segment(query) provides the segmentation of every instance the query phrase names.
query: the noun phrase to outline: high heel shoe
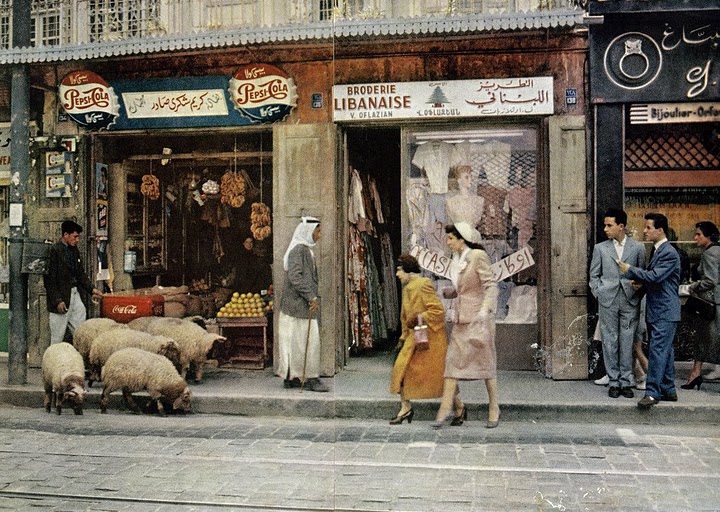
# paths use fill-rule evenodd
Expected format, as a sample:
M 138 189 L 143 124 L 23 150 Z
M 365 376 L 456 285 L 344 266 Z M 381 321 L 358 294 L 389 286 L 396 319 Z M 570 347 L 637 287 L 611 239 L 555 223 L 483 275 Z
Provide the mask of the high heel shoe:
M 389 424 L 393 425 L 402 424 L 406 418 L 409 425 L 411 423 L 414 415 L 414 411 L 412 408 L 404 414 L 400 415 L 399 414 L 395 417 L 390 420 Z
M 465 405 L 463 405 L 463 409 L 459 415 L 453 417 L 450 423 L 450 426 L 459 426 L 463 424 L 467 419 L 467 409 Z
M 697 386 L 697 390 L 699 391 L 701 386 L 703 383 L 703 379 L 702 375 L 700 375 L 695 378 L 689 382 L 680 386 L 682 390 L 683 389 L 692 389 Z
M 431 427 L 436 430 L 442 428 L 446 425 L 450 423 L 454 418 L 454 414 L 455 413 L 451 412 L 450 413 L 443 418 L 444 419 L 437 420 L 431 424 Z
M 498 427 L 500 420 L 501 412 L 502 411 L 498 410 L 498 415 L 496 420 L 492 420 L 488 419 L 486 426 L 486 428 L 490 429 Z

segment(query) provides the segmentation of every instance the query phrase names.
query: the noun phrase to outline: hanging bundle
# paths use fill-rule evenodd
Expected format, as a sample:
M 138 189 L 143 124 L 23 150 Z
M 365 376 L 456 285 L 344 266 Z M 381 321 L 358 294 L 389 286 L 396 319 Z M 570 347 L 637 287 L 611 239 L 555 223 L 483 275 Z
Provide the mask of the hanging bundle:
M 253 203 L 251 206 L 251 232 L 256 240 L 262 240 L 268 237 L 271 233 L 271 213 L 269 207 L 263 203 Z
M 160 196 L 160 191 L 159 182 L 158 178 L 151 174 L 147 174 L 142 176 L 141 193 L 147 197 L 151 200 L 157 200 Z
M 246 182 L 241 174 L 228 170 L 222 177 L 220 186 L 221 196 L 221 202 L 235 208 L 239 208 L 245 203 L 246 195 Z

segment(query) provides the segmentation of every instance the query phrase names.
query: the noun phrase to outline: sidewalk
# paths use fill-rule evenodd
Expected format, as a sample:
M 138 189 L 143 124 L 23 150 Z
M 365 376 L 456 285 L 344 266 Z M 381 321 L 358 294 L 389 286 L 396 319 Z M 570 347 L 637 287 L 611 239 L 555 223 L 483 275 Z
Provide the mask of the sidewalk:
M 281 380 L 272 374 L 272 369 L 244 370 L 206 367 L 202 384 L 189 384 L 193 394 L 193 409 L 195 413 L 231 414 L 247 416 L 285 416 L 331 418 L 356 418 L 386 420 L 394 416 L 399 407 L 399 398 L 386 391 L 394 355 L 386 353 L 369 356 L 351 358 L 348 366 L 333 378 L 323 380 L 332 390 L 327 394 L 283 388 Z M 635 390 L 635 399 L 607 397 L 607 388 L 595 385 L 590 381 L 554 381 L 532 371 L 501 371 L 497 374 L 503 421 L 595 422 L 599 420 L 621 424 L 650 423 L 720 423 L 720 382 L 705 382 L 700 391 L 678 389 L 689 373 L 690 363 L 678 362 L 676 367 L 679 402 L 663 402 L 648 411 L 637 410 L 636 404 L 644 392 Z M 37 408 L 42 412 L 43 394 L 40 368 L 28 368 L 28 383 L 24 385 L 8 385 L 7 358 L 0 358 L 0 404 Z M 486 418 L 486 396 L 483 381 L 461 383 L 462 396 L 470 411 L 469 421 Z M 432 421 L 440 400 L 414 401 L 415 421 Z M 96 383 L 91 389 L 85 409 L 87 414 L 97 413 L 102 383 Z M 121 392 L 112 394 L 110 407 L 120 407 Z

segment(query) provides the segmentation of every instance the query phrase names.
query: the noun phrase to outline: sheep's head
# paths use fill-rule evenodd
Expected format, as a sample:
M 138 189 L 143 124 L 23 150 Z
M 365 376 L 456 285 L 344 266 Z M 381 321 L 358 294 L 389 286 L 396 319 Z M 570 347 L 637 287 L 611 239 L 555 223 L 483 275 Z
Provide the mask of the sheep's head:
M 179 345 L 173 340 L 168 339 L 167 341 L 161 344 L 160 349 L 158 353 L 166 358 L 171 361 L 178 373 L 182 373 L 183 367 L 182 369 L 181 353 Z
M 191 408 L 191 401 L 192 393 L 188 387 L 185 387 L 183 391 L 180 396 L 173 401 L 173 409 L 175 410 L 179 409 L 183 411 L 189 411 Z
M 67 404 L 72 407 L 76 415 L 82 415 L 82 409 L 87 393 L 83 387 L 76 384 L 74 384 L 65 390 L 62 395 L 61 404 Z M 60 411 L 59 406 L 57 411 Z
M 213 348 L 216 342 L 224 342 L 228 339 L 221 335 L 212 333 L 208 333 L 203 336 L 202 342 L 205 355 L 209 354 Z

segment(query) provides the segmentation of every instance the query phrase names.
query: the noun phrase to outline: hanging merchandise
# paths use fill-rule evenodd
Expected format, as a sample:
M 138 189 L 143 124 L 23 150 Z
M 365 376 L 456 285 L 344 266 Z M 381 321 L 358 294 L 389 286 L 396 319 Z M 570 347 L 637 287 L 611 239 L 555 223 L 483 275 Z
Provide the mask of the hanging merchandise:
M 251 232 L 256 240 L 262 240 L 268 237 L 271 233 L 271 217 L 270 208 L 262 202 L 258 203 L 253 203 L 251 207 Z
M 141 193 L 147 197 L 151 200 L 155 200 L 159 199 L 160 195 L 160 189 L 159 182 L 158 178 L 151 174 L 147 174 L 142 176 Z
M 216 181 L 212 180 L 207 180 L 202 186 L 202 192 L 207 195 L 217 195 L 220 191 L 220 186 Z
M 246 180 L 242 175 L 234 171 L 227 170 L 222 177 L 220 189 L 221 197 L 221 202 L 235 208 L 239 208 L 245 203 L 246 197 Z

